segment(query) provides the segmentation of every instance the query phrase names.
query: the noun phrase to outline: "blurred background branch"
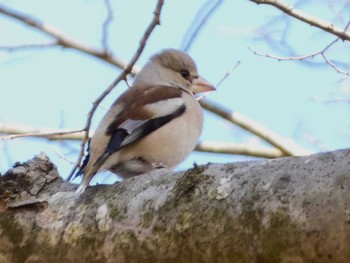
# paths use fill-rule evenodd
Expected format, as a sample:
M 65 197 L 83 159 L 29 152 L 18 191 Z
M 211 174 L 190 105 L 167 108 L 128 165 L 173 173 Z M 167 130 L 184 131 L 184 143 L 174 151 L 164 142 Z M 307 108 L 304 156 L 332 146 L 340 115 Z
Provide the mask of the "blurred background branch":
M 84 43 L 66 34 L 59 29 L 52 25 L 46 22 L 41 21 L 33 16 L 23 13 L 17 10 L 14 10 L 3 5 L 0 5 L 0 13 L 8 17 L 35 29 L 44 34 L 50 37 L 55 39 L 55 41 L 45 45 L 39 44 L 20 45 L 12 48 L 4 46 L 0 46 L 0 49 L 3 49 L 13 51 L 17 49 L 23 49 L 23 47 L 36 49 L 40 47 L 43 48 L 55 46 L 59 46 L 65 48 L 69 48 L 81 52 L 85 54 L 102 60 L 119 68 L 124 69 L 127 65 L 126 61 L 113 55 L 106 49 L 107 29 L 110 20 L 106 20 L 103 27 L 103 38 L 104 48 L 96 48 L 86 43 Z
M 293 17 L 312 26 L 314 26 L 318 28 L 336 36 L 343 40 L 350 41 L 350 31 L 347 30 L 347 28 L 343 29 L 327 21 L 321 19 L 296 8 L 295 7 L 284 2 L 279 0 L 250 0 L 257 4 L 271 5 L 277 8 L 288 15 Z

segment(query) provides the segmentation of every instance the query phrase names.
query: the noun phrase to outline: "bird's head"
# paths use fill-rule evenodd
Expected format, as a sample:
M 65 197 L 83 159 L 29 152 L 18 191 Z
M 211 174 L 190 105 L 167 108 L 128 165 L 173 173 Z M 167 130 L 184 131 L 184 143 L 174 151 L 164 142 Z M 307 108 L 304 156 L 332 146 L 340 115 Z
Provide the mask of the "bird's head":
M 159 81 L 159 83 L 154 83 L 152 84 L 166 85 L 170 85 L 178 87 L 192 94 L 195 94 L 215 90 L 214 86 L 210 82 L 199 76 L 196 65 L 193 59 L 187 54 L 179 50 L 173 49 L 166 49 L 151 57 L 150 62 L 144 67 L 140 73 L 141 75 L 146 76 L 143 78 L 152 79 L 155 81 Z

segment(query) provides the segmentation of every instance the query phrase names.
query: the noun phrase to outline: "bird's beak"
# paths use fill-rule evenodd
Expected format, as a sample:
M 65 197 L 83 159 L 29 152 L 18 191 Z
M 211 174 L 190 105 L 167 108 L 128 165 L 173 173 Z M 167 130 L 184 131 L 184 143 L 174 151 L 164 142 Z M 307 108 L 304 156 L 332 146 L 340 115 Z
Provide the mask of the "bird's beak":
M 199 93 L 212 91 L 216 90 L 214 86 L 209 82 L 203 78 L 202 77 L 198 77 L 198 78 L 193 79 L 192 83 L 191 90 L 193 93 L 193 94 L 197 94 Z

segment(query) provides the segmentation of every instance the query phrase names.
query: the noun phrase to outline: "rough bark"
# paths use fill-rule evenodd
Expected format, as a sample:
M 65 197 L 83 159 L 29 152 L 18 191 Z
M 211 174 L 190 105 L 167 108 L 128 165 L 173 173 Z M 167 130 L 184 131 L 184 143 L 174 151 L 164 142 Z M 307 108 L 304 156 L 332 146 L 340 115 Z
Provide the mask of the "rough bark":
M 341 150 L 304 157 L 290 157 L 271 160 L 226 164 L 210 164 L 193 168 L 183 173 L 177 173 L 161 170 L 124 181 L 115 185 L 90 187 L 80 196 L 74 193 L 75 186 L 61 180 L 55 167 L 45 155 L 36 156 L 33 160 L 17 165 L 0 178 L 0 262 L 348 262 L 350 255 L 350 150 Z

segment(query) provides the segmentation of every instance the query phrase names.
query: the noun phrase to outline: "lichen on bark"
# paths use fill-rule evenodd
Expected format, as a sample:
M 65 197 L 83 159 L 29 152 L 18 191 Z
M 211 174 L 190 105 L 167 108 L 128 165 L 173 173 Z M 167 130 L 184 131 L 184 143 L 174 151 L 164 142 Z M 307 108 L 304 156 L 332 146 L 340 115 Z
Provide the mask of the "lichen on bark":
M 195 167 L 183 173 L 174 173 L 164 170 L 160 170 L 124 181 L 114 185 L 89 187 L 81 196 L 75 193 L 76 186 L 61 180 L 55 167 L 45 155 L 40 155 L 25 163 L 17 165 L 0 178 L 0 262 L 109 262 L 345 262 L 350 256 L 350 173 L 349 149 L 309 156 L 227 164 L 211 164 Z

